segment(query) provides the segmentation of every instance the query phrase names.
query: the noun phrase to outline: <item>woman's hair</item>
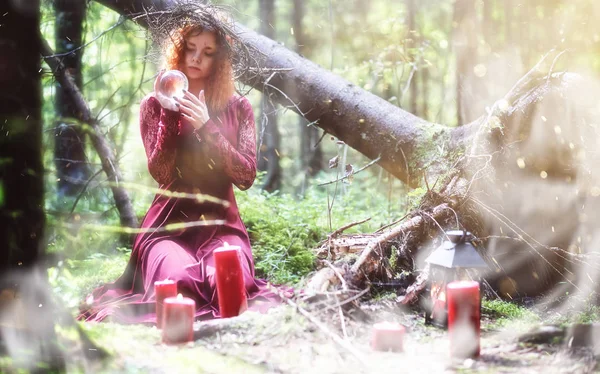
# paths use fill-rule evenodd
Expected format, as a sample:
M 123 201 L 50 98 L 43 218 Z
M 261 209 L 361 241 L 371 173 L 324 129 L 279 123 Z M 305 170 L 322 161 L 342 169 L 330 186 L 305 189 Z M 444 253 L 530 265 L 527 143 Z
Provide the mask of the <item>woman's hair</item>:
M 197 35 L 203 32 L 215 32 L 217 48 L 212 67 L 213 71 L 210 74 L 205 91 L 205 96 L 208 109 L 211 115 L 215 115 L 225 109 L 230 98 L 235 92 L 232 63 L 232 56 L 229 44 L 225 35 L 209 27 L 196 25 L 188 25 L 177 28 L 170 36 L 170 43 L 167 43 L 165 52 L 166 66 L 167 69 L 179 69 L 184 57 L 187 37 Z

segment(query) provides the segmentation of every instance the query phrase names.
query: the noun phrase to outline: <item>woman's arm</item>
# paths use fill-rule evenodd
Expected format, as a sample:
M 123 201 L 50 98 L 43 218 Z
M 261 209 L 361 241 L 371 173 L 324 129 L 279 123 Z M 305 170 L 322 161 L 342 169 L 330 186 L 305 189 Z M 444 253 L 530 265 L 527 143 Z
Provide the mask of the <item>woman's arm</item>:
M 221 134 L 216 124 L 210 120 L 205 124 L 199 132 L 203 134 L 200 140 L 205 139 L 211 148 L 211 154 L 215 155 L 224 171 L 231 179 L 233 183 L 241 190 L 245 190 L 251 187 L 254 182 L 256 175 L 256 146 L 254 114 L 250 103 L 245 97 L 241 97 L 237 106 L 237 117 L 240 122 L 238 130 L 238 143 L 237 148 L 233 147 L 229 141 Z
M 140 128 L 142 138 L 148 161 L 148 169 L 153 178 L 161 185 L 169 184 L 174 178 L 175 172 L 175 163 L 177 154 L 176 143 L 176 138 L 178 133 L 180 112 L 163 109 L 156 98 L 152 96 L 146 96 L 140 104 Z

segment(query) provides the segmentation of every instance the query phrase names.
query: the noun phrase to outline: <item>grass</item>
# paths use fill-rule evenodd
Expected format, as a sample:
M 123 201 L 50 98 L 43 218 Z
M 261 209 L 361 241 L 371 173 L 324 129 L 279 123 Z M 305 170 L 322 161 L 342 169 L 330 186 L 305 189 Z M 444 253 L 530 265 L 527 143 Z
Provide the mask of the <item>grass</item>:
M 573 324 L 588 324 L 597 323 L 600 319 L 600 306 L 595 305 L 590 302 L 585 302 L 580 310 L 574 309 L 565 311 L 559 314 L 555 314 L 554 316 L 549 319 L 549 323 L 561 326 L 565 326 Z
M 81 260 L 68 260 L 61 262 L 56 266 L 48 269 L 49 280 L 54 292 L 55 297 L 59 299 L 62 305 L 72 309 L 76 308 L 79 304 L 94 288 L 99 286 L 104 283 L 111 282 L 117 279 L 122 273 L 129 257 L 129 252 L 124 252 L 116 256 L 110 256 L 99 254 L 91 256 L 87 259 Z
M 513 329 L 526 330 L 534 324 L 539 323 L 541 319 L 536 313 L 522 306 L 511 302 L 500 300 L 492 300 L 484 299 L 482 302 L 482 317 L 488 317 L 490 322 L 486 324 L 486 328 L 490 330 L 497 330 L 503 328 L 507 328 L 509 324 Z

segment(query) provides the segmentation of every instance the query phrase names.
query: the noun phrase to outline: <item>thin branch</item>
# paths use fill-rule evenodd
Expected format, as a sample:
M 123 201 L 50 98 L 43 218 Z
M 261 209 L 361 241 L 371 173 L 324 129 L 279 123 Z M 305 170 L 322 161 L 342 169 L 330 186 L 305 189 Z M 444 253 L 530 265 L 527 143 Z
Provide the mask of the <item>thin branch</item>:
M 314 148 L 315 148 L 319 145 L 326 135 L 327 133 L 328 132 L 324 130 L 323 133 L 317 142 L 315 143 Z M 318 121 L 315 121 L 311 123 L 315 123 Z
M 92 143 L 99 155 L 102 163 L 102 168 L 105 172 L 109 180 L 118 182 L 122 179 L 120 170 L 113 154 L 112 148 L 104 136 L 97 122 L 95 121 L 87 103 L 74 81 L 73 77 L 66 69 L 58 57 L 53 57 L 53 53 L 48 43 L 44 38 L 40 36 L 42 43 L 42 48 L 41 52 L 45 61 L 52 70 L 54 75 L 70 97 L 77 109 L 78 119 L 84 123 L 87 123 L 93 129 L 89 133 Z M 111 188 L 115 203 L 120 215 L 121 222 L 124 226 L 133 227 L 138 227 L 137 217 L 134 211 L 129 194 L 126 190 L 116 185 Z
M 357 273 L 360 268 L 366 261 L 370 257 L 372 252 L 375 248 L 400 234 L 406 232 L 409 228 L 420 227 L 424 222 L 423 216 L 417 215 L 403 224 L 387 232 L 382 233 L 367 245 L 356 262 L 352 265 L 351 270 L 353 274 Z M 450 208 L 450 207 L 446 202 L 433 208 L 432 215 L 426 214 L 432 218 L 441 216 L 442 212 Z
M 555 57 L 550 67 L 549 71 L 547 75 L 546 83 L 549 83 L 549 81 L 553 73 L 553 72 L 555 65 L 561 56 L 567 52 L 567 50 L 563 50 Z
M 45 60 L 50 58 L 54 58 L 63 57 L 74 53 L 86 47 L 91 44 L 117 27 L 121 25 L 126 21 L 127 21 L 127 17 L 123 16 L 120 16 L 118 21 L 112 26 L 102 32 L 97 36 L 88 42 L 74 49 L 67 52 L 58 54 L 54 54 L 51 50 L 46 49 L 41 57 Z
M 528 241 L 523 238 L 525 235 L 529 238 L 535 243 L 543 247 L 544 246 L 532 237 L 526 232 L 520 228 L 504 215 L 500 212 L 488 206 L 480 201 L 476 199 L 471 197 L 470 200 L 474 202 L 485 210 L 497 219 L 504 224 L 519 236 L 535 253 L 541 257 L 543 261 L 547 263 L 551 268 L 559 274 L 570 284 L 576 289 L 580 291 L 579 287 L 575 284 L 561 272 L 544 256 Z
M 381 159 L 381 156 L 378 156 L 378 157 L 367 164 L 360 169 L 348 175 L 346 175 L 341 178 L 340 178 L 326 182 L 316 185 L 318 186 L 323 186 L 339 182 L 340 181 L 347 179 L 351 175 L 355 175 L 371 166 L 376 163 Z
M 319 310 L 319 314 L 320 313 L 340 307 L 359 299 L 370 291 L 370 287 L 367 287 L 367 288 L 344 300 L 333 305 L 328 306 L 323 309 Z M 332 295 L 336 297 L 340 295 L 340 294 L 344 294 L 348 292 L 348 290 L 346 291 L 342 291 L 336 292 Z M 318 294 L 327 294 L 321 292 Z
M 370 217 L 363 220 L 350 223 L 335 230 L 335 231 L 328 235 L 329 238 L 335 238 L 346 230 L 354 226 L 361 224 L 370 220 L 371 220 L 371 217 Z
M 88 187 L 92 180 L 96 178 L 103 170 L 100 168 L 97 172 L 90 176 L 83 187 L 79 193 L 72 206 L 70 212 L 70 216 L 72 216 L 77 205 L 80 199 L 87 190 Z
M 380 233 L 387 228 L 388 228 L 402 221 L 411 214 L 405 214 L 404 216 L 397 220 L 393 222 L 383 226 L 376 230 L 374 233 Z
M 345 291 L 349 290 L 347 284 L 339 270 L 332 265 L 328 260 L 323 260 L 323 261 L 328 267 L 332 269 L 340 281 L 342 285 L 342 289 Z

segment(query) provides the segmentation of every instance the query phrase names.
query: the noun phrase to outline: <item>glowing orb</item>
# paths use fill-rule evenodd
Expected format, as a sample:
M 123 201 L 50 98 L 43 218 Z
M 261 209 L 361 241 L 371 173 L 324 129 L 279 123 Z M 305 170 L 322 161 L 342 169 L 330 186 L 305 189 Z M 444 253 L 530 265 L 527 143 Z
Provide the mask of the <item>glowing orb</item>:
M 163 73 L 163 74 L 160 80 L 158 89 L 160 94 L 170 99 L 174 97 L 183 97 L 184 91 L 188 89 L 188 80 L 184 73 L 178 70 L 170 70 Z

